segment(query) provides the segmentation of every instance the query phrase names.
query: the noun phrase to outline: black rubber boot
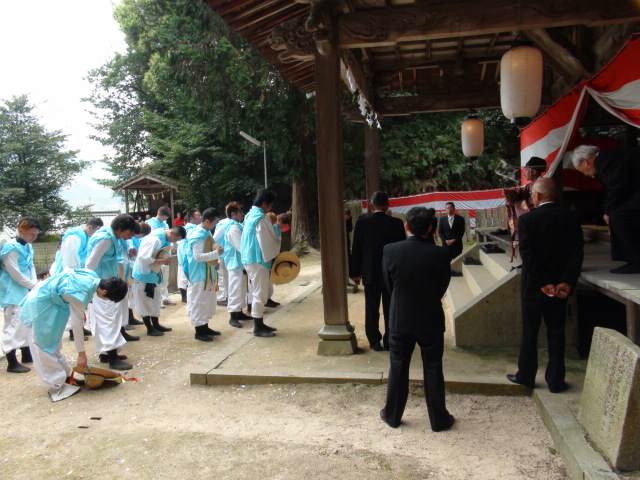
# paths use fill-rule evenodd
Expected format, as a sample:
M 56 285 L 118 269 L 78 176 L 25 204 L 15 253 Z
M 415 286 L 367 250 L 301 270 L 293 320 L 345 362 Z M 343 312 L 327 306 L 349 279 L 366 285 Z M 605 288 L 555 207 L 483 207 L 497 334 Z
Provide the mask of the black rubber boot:
M 139 338 L 141 337 L 128 334 L 124 327 L 121 327 L 121 334 L 125 340 L 125 341 L 129 342 L 138 341 L 141 339 Z
M 150 336 L 162 336 L 165 334 L 164 333 L 156 329 L 152 324 L 151 319 L 153 317 L 147 316 L 143 317 L 142 317 L 145 327 L 146 325 L 147 331 L 147 335 Z
M 236 312 L 237 317 L 236 318 L 241 321 L 252 320 L 252 317 L 245 314 L 244 312 L 240 311 L 241 312 Z
M 187 291 L 188 290 L 180 288 L 182 289 L 179 289 L 181 294 L 181 302 L 183 303 L 187 303 Z
M 207 323 L 204 327 L 206 327 L 202 330 L 208 335 L 219 336 L 221 335 L 221 332 L 211 329 L 208 325 Z
M 12 350 L 6 354 L 6 356 L 8 363 L 7 372 L 14 373 L 26 373 L 30 371 L 30 368 L 23 365 L 17 360 L 16 355 L 16 350 Z
M 92 336 L 92 332 L 90 330 L 83 327 L 83 334 L 88 337 L 88 336 Z
M 120 359 L 117 353 L 117 349 L 114 349 L 107 352 L 108 359 L 110 368 L 117 370 L 128 370 L 134 367 L 131 364 L 127 363 Z
M 163 326 L 159 324 L 159 317 L 151 317 L 152 322 L 155 329 L 161 332 L 168 332 L 172 331 L 172 328 L 166 327 Z
M 231 312 L 230 314 L 230 318 L 229 323 L 230 325 L 236 328 L 242 328 L 242 326 L 239 321 L 237 317 L 237 316 L 239 312 Z
M 265 304 L 264 306 L 267 308 L 275 308 L 281 305 L 279 302 L 276 302 L 269 298 Z
M 261 337 L 274 337 L 275 333 L 273 331 L 266 329 L 263 322 L 263 318 L 258 318 L 254 317 L 254 328 L 253 335 Z
M 32 363 L 33 361 L 31 353 L 29 347 L 21 347 L 21 360 L 23 364 L 28 363 Z
M 129 319 L 128 324 L 131 325 L 143 325 L 144 323 L 140 320 L 135 318 L 134 314 L 132 309 L 130 307 L 129 312 Z
M 214 340 L 210 336 L 206 334 L 207 325 L 203 325 L 195 327 L 195 339 L 198 340 L 205 342 L 211 342 Z

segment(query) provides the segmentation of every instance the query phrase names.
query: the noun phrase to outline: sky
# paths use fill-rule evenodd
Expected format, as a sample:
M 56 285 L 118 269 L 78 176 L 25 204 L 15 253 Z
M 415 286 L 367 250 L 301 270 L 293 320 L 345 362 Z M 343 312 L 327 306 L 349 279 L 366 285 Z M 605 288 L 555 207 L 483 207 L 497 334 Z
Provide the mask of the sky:
M 115 52 L 124 52 L 126 48 L 123 34 L 113 16 L 114 0 L 0 0 L 0 100 L 27 93 L 41 124 L 49 131 L 60 130 L 68 136 L 65 147 L 69 150 L 79 150 L 77 159 L 95 161 L 93 165 L 76 177 L 70 187 L 64 189 L 62 195 L 73 207 L 93 203 L 93 210 L 124 210 L 124 205 L 113 194 L 111 190 L 97 184 L 93 178 L 109 178 L 110 174 L 102 169 L 102 160 L 110 151 L 88 136 L 98 133 L 89 125 L 94 121 L 88 110 L 91 105 L 80 101 L 91 93 L 91 86 L 86 77 L 88 72 L 109 60 Z

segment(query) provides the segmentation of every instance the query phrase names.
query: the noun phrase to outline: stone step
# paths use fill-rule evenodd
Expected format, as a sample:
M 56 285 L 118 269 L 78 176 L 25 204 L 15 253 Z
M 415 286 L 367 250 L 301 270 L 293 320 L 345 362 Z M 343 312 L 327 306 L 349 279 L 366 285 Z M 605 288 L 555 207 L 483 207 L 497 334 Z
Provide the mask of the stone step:
M 487 290 L 497 282 L 497 278 L 483 265 L 462 265 L 463 277 L 468 285 L 474 297 L 480 295 L 483 291 Z
M 488 254 L 480 249 L 479 252 L 479 258 L 485 268 L 493 274 L 495 278 L 500 279 L 511 271 L 512 267 L 517 266 L 521 264 L 521 260 L 519 257 L 510 262 L 511 256 L 510 249 L 504 253 Z
M 444 298 L 444 303 L 450 318 L 454 317 L 456 311 L 458 311 L 472 300 L 474 296 L 467 282 L 464 277 L 452 277 L 447 291 Z

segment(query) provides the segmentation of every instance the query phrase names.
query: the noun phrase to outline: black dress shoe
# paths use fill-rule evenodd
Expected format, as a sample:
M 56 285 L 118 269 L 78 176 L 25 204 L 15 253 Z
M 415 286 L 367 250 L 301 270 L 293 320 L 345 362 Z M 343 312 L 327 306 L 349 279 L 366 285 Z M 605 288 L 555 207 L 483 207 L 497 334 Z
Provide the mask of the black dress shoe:
M 378 352 L 383 351 L 383 348 L 379 341 L 375 344 L 371 345 L 371 349 Z
M 610 270 L 610 273 L 617 274 L 633 274 L 640 273 L 640 264 L 638 264 L 628 263 L 624 265 Z
M 533 385 L 528 385 L 521 380 L 517 375 L 518 374 L 507 374 L 506 377 L 510 382 L 521 385 L 533 389 Z
M 392 424 L 387 418 L 384 409 L 381 409 L 380 412 L 380 417 L 386 424 L 392 428 L 398 428 L 400 425 L 400 423 L 396 424 Z
M 557 388 L 553 388 L 549 387 L 550 392 L 553 393 L 561 393 L 565 391 L 569 388 L 569 386 L 566 382 L 562 382 L 564 383 L 559 387 Z
M 271 299 L 268 299 L 266 303 L 263 305 L 267 308 L 275 308 L 280 305 L 282 305 L 278 302 L 276 302 Z
M 449 415 L 449 418 L 444 422 L 442 426 L 436 428 L 432 428 L 432 431 L 436 432 L 440 432 L 448 430 L 453 426 L 455 422 L 455 418 L 451 415 Z

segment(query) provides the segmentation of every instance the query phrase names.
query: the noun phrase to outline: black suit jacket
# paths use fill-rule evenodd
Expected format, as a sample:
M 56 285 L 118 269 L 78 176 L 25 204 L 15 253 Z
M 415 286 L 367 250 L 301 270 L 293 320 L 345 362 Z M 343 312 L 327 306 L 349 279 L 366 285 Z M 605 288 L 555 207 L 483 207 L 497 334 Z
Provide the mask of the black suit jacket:
M 523 263 L 522 274 L 522 299 L 548 298 L 540 289 L 546 285 L 565 283 L 574 288 L 580 273 L 583 259 L 583 234 L 578 218 L 572 213 L 560 207 L 555 203 L 546 203 L 532 211 L 521 216 L 518 223 L 519 249 Z
M 439 231 L 438 232 L 443 245 L 445 240 L 456 239 L 456 245 L 462 245 L 462 238 L 465 232 L 465 221 L 463 217 L 456 214 L 454 217 L 453 226 L 450 228 L 448 217 L 447 215 L 442 216 L 440 219 Z
M 594 163 L 597 178 L 602 182 L 605 188 L 606 198 L 605 212 L 608 216 L 617 208 L 621 206 L 632 194 L 640 190 L 640 148 L 625 148 L 602 151 L 598 153 Z
M 384 246 L 388 244 L 406 239 L 406 234 L 402 220 L 389 216 L 382 212 L 375 212 L 371 216 L 358 220 L 355 225 L 352 249 L 352 259 L 350 271 L 350 278 L 361 277 L 364 285 L 374 284 L 383 289 L 384 285 L 382 274 L 382 258 Z
M 407 240 L 385 246 L 382 265 L 385 283 L 391 293 L 390 316 L 390 332 L 419 336 L 439 334 L 445 331 L 445 318 L 441 300 L 447 289 L 451 278 L 450 259 L 449 253 L 445 248 L 431 244 L 424 237 L 411 236 Z

